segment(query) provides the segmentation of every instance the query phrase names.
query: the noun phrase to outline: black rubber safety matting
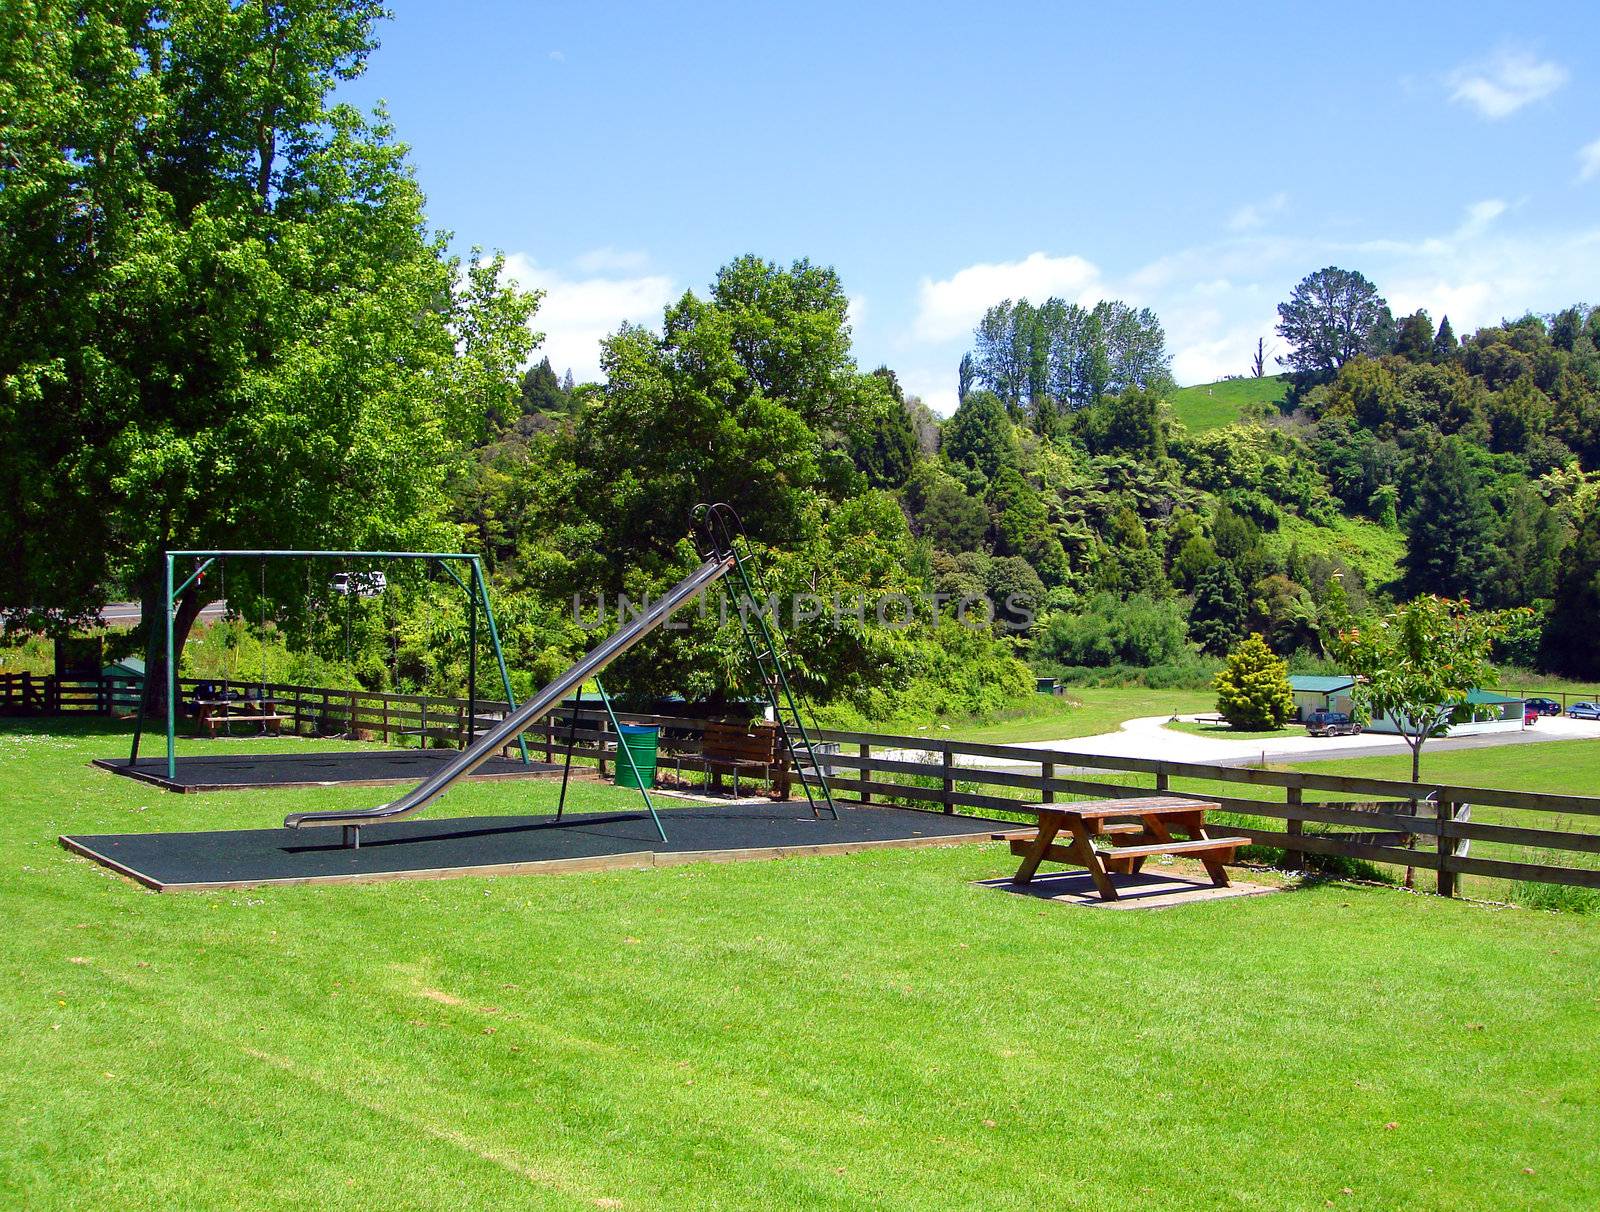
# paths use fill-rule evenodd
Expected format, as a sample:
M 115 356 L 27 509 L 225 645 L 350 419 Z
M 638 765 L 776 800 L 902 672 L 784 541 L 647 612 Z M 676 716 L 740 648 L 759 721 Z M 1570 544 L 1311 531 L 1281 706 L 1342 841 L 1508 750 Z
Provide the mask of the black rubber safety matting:
M 985 819 L 877 806 L 839 806 L 839 820 L 814 819 L 804 802 L 662 809 L 660 813 L 670 840 L 663 845 L 646 813 L 571 814 L 558 823 L 550 816 L 485 817 L 405 821 L 363 828 L 359 849 L 343 848 L 339 828 L 61 836 L 63 846 L 161 891 L 251 887 L 264 884 L 371 880 L 477 874 L 507 874 L 656 866 L 698 861 L 729 861 L 986 840 L 991 832 L 1015 826 Z
M 168 779 L 165 756 L 142 757 L 131 768 L 126 758 L 96 758 L 92 765 L 172 790 L 184 792 L 262 788 L 308 787 L 329 784 L 381 785 L 387 783 L 417 783 L 460 752 L 447 749 L 360 750 L 214 754 L 178 757 L 176 777 Z M 511 778 L 544 776 L 561 773 L 561 765 L 534 761 L 525 766 L 519 757 L 488 759 L 470 778 Z

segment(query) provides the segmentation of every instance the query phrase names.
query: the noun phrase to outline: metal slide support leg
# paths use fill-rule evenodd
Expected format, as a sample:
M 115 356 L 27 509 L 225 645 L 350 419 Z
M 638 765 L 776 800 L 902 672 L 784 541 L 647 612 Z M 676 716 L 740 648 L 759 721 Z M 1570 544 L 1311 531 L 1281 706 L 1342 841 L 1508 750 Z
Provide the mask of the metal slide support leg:
M 667 843 L 668 839 L 660 818 L 655 808 L 647 787 L 639 771 L 634 757 L 622 734 L 620 723 L 611 704 L 609 696 L 605 693 L 598 677 L 595 677 L 597 690 L 618 740 L 618 768 L 620 772 L 621 760 L 626 760 L 650 815 L 656 827 L 662 843 Z
M 581 682 L 577 688 L 572 716 L 569 725 L 562 781 L 556 816 L 558 822 L 562 818 L 572 762 L 572 755 L 575 739 L 583 690 Z
M 471 597 L 469 613 L 469 642 L 466 747 L 470 747 L 475 739 L 476 723 L 478 636 L 478 621 L 479 603 L 475 591 Z
M 167 776 L 169 780 L 176 780 L 175 738 L 176 724 L 176 661 L 174 651 L 173 586 L 173 555 L 165 552 L 163 598 L 166 660 L 164 673 L 166 684 L 166 738 Z
M 473 582 L 482 600 L 485 617 L 501 677 L 509 712 L 515 711 L 517 705 L 512 689 L 493 610 L 479 558 L 473 557 L 471 563 L 471 574 Z M 523 764 L 528 766 L 530 762 L 525 734 L 519 732 L 517 737 Z

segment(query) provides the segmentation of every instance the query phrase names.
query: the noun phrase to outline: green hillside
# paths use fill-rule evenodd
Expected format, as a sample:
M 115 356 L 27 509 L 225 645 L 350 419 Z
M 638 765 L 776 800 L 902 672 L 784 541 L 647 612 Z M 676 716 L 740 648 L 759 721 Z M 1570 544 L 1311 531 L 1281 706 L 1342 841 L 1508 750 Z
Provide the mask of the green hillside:
M 1303 554 L 1336 556 L 1360 572 L 1369 587 L 1378 588 L 1392 584 L 1400 578 L 1398 564 L 1405 550 L 1404 535 L 1359 517 L 1340 517 L 1331 528 L 1302 517 L 1286 514 L 1276 532 L 1264 536 L 1264 544 L 1269 551 L 1280 557 L 1287 556 L 1291 545 L 1297 545 Z
M 1261 378 L 1240 378 L 1176 389 L 1170 399 L 1173 415 L 1193 431 L 1200 432 L 1221 427 L 1239 420 L 1248 405 L 1275 405 L 1283 399 L 1288 389 L 1288 376 L 1272 376 Z

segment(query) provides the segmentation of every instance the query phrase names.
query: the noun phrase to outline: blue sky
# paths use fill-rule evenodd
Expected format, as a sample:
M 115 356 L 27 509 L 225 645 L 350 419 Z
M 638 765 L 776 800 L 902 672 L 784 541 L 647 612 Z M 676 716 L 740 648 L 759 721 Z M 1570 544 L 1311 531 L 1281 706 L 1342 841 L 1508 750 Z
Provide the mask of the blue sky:
M 1272 337 L 1276 305 L 1305 273 L 1331 263 L 1364 271 L 1400 310 L 1449 314 L 1458 332 L 1511 315 L 1600 299 L 1600 65 L 1593 0 L 1536 6 L 1349 4 L 1330 6 L 1151 4 L 953 6 L 815 2 L 806 5 L 396 2 L 367 74 L 343 92 L 364 107 L 385 99 L 429 199 L 430 219 L 468 245 L 504 250 L 519 281 L 548 290 L 538 321 L 554 366 L 594 377 L 600 338 L 624 320 L 658 324 L 663 304 L 690 288 L 703 291 L 720 265 L 747 251 L 784 262 L 802 256 L 837 268 L 851 297 L 856 353 L 864 368 L 885 363 L 940 412 L 954 407 L 956 365 L 983 308 L 1006 297 L 1123 298 L 1161 314 L 1180 383 L 1245 372 L 1257 336 Z

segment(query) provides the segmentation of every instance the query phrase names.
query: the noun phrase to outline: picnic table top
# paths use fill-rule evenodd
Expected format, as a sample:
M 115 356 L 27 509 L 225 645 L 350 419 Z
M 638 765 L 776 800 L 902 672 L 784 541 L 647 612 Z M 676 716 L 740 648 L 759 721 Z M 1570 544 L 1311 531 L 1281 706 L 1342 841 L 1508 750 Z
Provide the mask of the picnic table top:
M 1037 807 L 1040 814 L 1054 813 L 1086 820 L 1123 816 L 1154 816 L 1219 809 L 1219 805 L 1214 802 L 1189 797 L 1171 796 L 1147 796 L 1122 799 L 1090 801 L 1062 804 L 1042 804 Z

